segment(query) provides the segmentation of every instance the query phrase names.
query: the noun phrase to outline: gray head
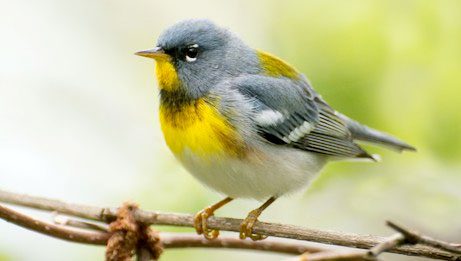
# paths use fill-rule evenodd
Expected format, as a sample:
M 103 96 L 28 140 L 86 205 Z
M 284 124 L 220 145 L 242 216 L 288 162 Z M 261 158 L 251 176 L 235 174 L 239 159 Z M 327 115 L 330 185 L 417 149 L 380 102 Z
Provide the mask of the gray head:
M 243 73 L 249 73 L 257 71 L 258 61 L 255 51 L 247 46 L 237 37 L 226 29 L 220 27 L 208 20 L 198 19 L 182 21 L 165 30 L 158 39 L 157 45 L 154 49 L 137 53 L 139 55 L 153 58 L 160 62 L 159 56 L 164 62 L 166 58 L 174 67 L 180 82 L 179 87 L 185 94 L 191 98 L 198 98 L 205 94 L 218 83 L 227 79 L 232 76 L 236 76 Z

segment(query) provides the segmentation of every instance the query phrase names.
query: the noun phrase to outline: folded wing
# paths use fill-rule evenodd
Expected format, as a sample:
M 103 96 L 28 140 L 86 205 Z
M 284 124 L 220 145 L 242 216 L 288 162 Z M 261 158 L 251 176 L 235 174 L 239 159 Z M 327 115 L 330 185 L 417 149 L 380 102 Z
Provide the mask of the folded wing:
M 283 78 L 277 78 L 258 75 L 251 75 L 244 77 L 240 77 L 234 84 L 241 93 L 248 98 L 254 106 L 254 122 L 258 129 L 258 134 L 268 142 L 282 146 L 288 146 L 308 151 L 344 158 L 373 158 L 359 146 L 354 143 L 351 133 L 344 122 L 328 104 L 323 101 L 305 81 L 295 81 Z

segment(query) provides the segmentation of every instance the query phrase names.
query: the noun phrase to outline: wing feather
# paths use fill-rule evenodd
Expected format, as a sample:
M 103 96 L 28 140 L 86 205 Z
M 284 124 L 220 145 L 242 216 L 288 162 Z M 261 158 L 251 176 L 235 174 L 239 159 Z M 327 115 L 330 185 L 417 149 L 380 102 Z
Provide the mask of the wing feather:
M 295 81 L 285 78 L 278 78 L 256 75 L 250 75 L 245 77 L 240 77 L 235 84 L 238 90 L 252 102 L 255 114 L 254 121 L 260 135 L 268 142 L 282 146 L 288 146 L 308 151 L 339 157 L 360 157 L 373 158 L 354 142 L 351 134 L 345 123 L 337 114 L 309 85 L 306 81 Z M 271 122 L 269 117 L 263 117 L 263 113 L 270 115 L 280 115 Z M 259 122 L 258 119 L 265 119 Z

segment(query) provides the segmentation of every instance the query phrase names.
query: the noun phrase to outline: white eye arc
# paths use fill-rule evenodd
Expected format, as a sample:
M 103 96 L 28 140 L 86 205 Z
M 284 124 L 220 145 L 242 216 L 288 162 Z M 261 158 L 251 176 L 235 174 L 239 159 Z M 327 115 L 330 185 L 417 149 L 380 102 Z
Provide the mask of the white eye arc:
M 198 50 L 198 44 L 193 44 L 189 46 L 188 46 L 185 52 L 185 57 L 187 62 L 193 62 L 197 60 Z
M 186 56 L 186 61 L 191 62 L 193 62 L 197 60 L 196 56 L 195 58 L 189 57 L 187 54 Z

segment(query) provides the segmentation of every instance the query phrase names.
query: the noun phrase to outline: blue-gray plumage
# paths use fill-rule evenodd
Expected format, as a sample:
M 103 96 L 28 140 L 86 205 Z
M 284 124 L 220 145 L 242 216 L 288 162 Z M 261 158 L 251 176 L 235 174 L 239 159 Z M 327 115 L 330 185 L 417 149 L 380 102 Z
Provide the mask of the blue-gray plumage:
M 207 20 L 187 20 L 171 26 L 159 37 L 156 48 L 136 54 L 156 59 L 161 101 L 161 122 L 167 144 L 181 162 L 200 182 L 229 197 L 224 200 L 198 213 L 195 220 L 197 232 L 202 233 L 208 238 L 217 237 L 217 231 L 206 228 L 206 219 L 218 208 L 235 198 L 269 199 L 264 205 L 252 212 L 242 224 L 241 237 L 262 238 L 253 234 L 251 229 L 258 216 L 275 198 L 298 190 L 306 186 L 329 160 L 359 158 L 375 159 L 357 144 L 356 140 L 385 145 L 400 151 L 415 149 L 411 146 L 389 135 L 367 127 L 335 111 L 314 90 L 305 76 L 278 58 L 250 47 L 228 30 L 220 27 Z
M 210 21 L 198 19 L 199 20 L 186 20 L 178 23 L 167 29 L 158 39 L 157 45 L 162 47 L 165 51 L 173 56 L 179 78 L 184 86 L 183 91 L 187 92 L 191 98 L 197 98 L 204 95 L 222 81 L 245 73 L 256 74 L 260 72 L 259 63 L 256 53 L 245 45 L 240 39 L 236 37 L 229 31 L 216 25 Z M 183 51 L 189 46 L 195 43 L 199 44 L 200 58 L 192 63 L 186 61 Z
M 247 46 L 237 37 L 229 31 L 216 25 L 209 20 L 187 20 L 176 24 L 165 31 L 159 38 L 157 45 L 162 47 L 165 51 L 176 57 L 176 65 L 179 77 L 184 86 L 183 90 L 192 100 L 205 95 L 224 82 L 230 82 L 231 87 L 240 92 L 246 97 L 251 98 L 256 113 L 270 109 L 285 114 L 283 121 L 272 124 L 257 124 L 261 135 L 275 143 L 340 157 L 372 157 L 353 142 L 354 139 L 387 145 L 398 150 L 413 149 L 412 147 L 388 135 L 369 128 L 336 113 L 312 88 L 304 77 L 297 79 L 292 79 L 285 77 L 271 77 L 264 75 L 256 52 Z M 181 53 L 181 47 L 185 48 L 192 43 L 197 43 L 200 47 L 202 57 L 193 63 L 189 63 L 180 57 Z M 307 121 L 312 129 L 302 138 L 295 141 L 288 139 L 288 134 Z

